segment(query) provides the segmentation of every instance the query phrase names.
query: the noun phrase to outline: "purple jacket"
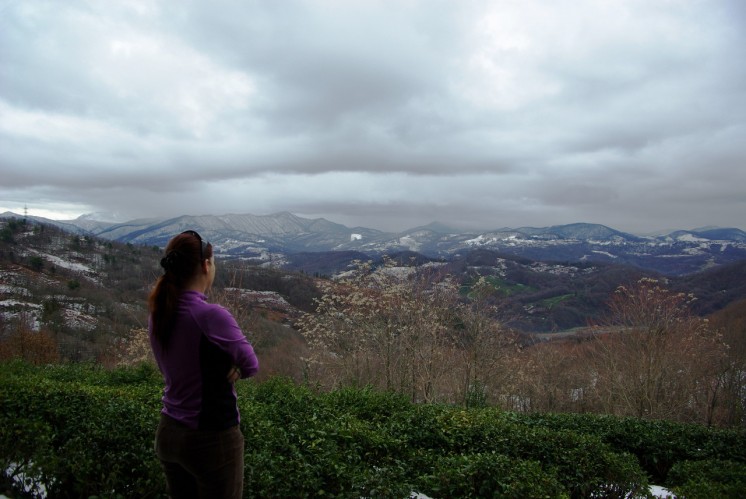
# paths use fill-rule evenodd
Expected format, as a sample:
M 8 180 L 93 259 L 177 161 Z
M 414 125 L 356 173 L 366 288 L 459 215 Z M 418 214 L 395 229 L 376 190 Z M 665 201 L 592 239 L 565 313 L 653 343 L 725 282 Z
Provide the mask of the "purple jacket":
M 258 360 L 253 349 L 231 314 L 219 305 L 207 303 L 205 294 L 194 291 L 186 291 L 180 296 L 175 324 L 170 340 L 165 351 L 154 337 L 151 320 L 149 325 L 150 341 L 157 363 L 165 382 L 162 412 L 191 428 L 216 430 L 228 428 L 240 422 L 236 393 L 233 384 L 228 382 L 227 375 L 234 364 L 240 369 L 243 379 L 255 375 L 258 371 Z

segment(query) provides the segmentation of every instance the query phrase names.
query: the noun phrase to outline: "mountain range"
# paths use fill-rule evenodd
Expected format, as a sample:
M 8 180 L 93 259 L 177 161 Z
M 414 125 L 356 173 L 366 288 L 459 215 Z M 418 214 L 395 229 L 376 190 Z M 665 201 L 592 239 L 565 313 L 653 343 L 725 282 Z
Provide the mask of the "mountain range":
M 377 266 L 385 255 L 399 266 L 402 276 L 418 270 L 454 279 L 466 295 L 471 284 L 484 277 L 496 289 L 507 325 L 521 332 L 548 334 L 581 328 L 602 318 L 608 300 L 618 286 L 632 284 L 642 278 L 661 279 L 670 290 L 696 296 L 692 309 L 697 315 L 708 316 L 746 298 L 746 260 L 743 233 L 736 229 L 708 229 L 674 232 L 656 237 L 633 236 L 601 225 L 579 224 L 543 228 L 501 229 L 487 233 L 463 234 L 434 224 L 393 235 L 362 228 L 351 229 L 325 220 L 308 220 L 285 213 L 269 216 L 180 217 L 164 220 L 142 220 L 115 224 L 83 218 L 73 221 L 30 220 L 20 224 L 22 217 L 7 213 L 0 216 L 0 326 L 12 324 L 22 315 L 31 318 L 37 328 L 47 326 L 61 333 L 71 356 L 84 355 L 98 343 L 96 331 L 118 331 L 123 334 L 146 323 L 145 296 L 156 275 L 163 245 L 173 234 L 191 227 L 213 241 L 221 261 L 221 288 L 236 288 L 266 315 L 286 320 L 313 309 L 314 299 L 320 296 L 316 283 L 347 271 L 354 260 L 370 260 Z M 437 249 L 431 252 L 410 250 L 412 240 L 428 241 Z
M 539 261 L 580 262 L 601 262 L 628 265 L 669 275 L 685 275 L 746 259 L 746 232 L 736 228 L 707 228 L 688 230 L 675 230 L 664 234 L 643 236 L 626 233 L 600 224 L 580 223 L 546 227 L 503 228 L 486 231 L 466 231 L 453 229 L 436 222 L 396 233 L 361 227 L 348 227 L 322 218 L 308 219 L 286 212 L 268 215 L 234 214 L 138 219 L 125 222 L 109 222 L 97 220 L 95 216 L 85 215 L 73 220 L 50 220 L 37 217 L 27 217 L 43 223 L 53 224 L 69 232 L 92 235 L 117 242 L 163 247 L 173 235 L 187 229 L 195 230 L 214 245 L 218 256 L 270 262 L 276 265 L 298 265 L 299 260 L 307 261 L 311 255 L 320 259 L 319 253 L 338 252 L 354 257 L 413 252 L 433 259 L 448 260 L 476 249 L 486 249 Z M 6 211 L 0 217 L 23 217 Z

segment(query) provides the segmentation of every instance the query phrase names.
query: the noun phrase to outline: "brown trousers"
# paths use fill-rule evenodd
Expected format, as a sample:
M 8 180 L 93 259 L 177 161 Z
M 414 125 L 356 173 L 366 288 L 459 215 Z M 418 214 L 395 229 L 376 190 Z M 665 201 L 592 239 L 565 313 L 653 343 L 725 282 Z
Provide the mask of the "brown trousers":
M 192 498 L 210 498 L 241 499 L 243 491 L 244 451 L 244 438 L 238 426 L 223 430 L 194 430 L 171 418 L 162 414 L 155 438 L 155 452 L 160 460 L 166 476 L 169 494 L 173 499 Z

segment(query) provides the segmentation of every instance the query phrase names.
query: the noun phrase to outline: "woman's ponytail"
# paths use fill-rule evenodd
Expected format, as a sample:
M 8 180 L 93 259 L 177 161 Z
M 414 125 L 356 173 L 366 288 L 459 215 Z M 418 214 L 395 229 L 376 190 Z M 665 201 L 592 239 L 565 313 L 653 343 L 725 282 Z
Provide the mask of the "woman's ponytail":
M 162 275 L 164 276 L 159 277 L 149 297 L 148 302 L 152 325 L 152 333 L 165 350 L 169 339 L 176 313 L 180 292 L 180 288 L 174 283 L 172 278 L 167 274 Z
M 162 348 L 166 348 L 170 338 L 176 317 L 178 302 L 180 295 L 200 267 L 202 258 L 210 258 L 212 254 L 212 246 L 208 243 L 203 243 L 201 238 L 191 230 L 173 237 L 167 246 L 165 256 L 161 259 L 160 264 L 164 271 L 163 275 L 159 277 L 148 299 L 148 305 L 152 326 L 152 333 Z

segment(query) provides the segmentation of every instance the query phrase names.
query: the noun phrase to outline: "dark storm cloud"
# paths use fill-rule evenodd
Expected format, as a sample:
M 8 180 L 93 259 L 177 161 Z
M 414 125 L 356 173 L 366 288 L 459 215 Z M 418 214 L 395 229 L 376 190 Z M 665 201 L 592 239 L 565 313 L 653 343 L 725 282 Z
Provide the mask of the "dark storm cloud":
M 168 3 L 157 0 L 82 2 L 10 2 L 3 5 L 0 27 L 0 208 L 35 207 L 74 214 L 86 211 L 118 212 L 127 217 L 237 212 L 264 213 L 286 210 L 355 225 L 402 229 L 434 220 L 481 228 L 591 221 L 631 231 L 702 225 L 741 225 L 746 206 L 743 192 L 746 120 L 746 65 L 743 61 L 746 10 L 738 0 L 655 2 L 550 1 L 494 2 L 476 0 L 391 2 L 324 0 L 257 2 L 233 1 Z

